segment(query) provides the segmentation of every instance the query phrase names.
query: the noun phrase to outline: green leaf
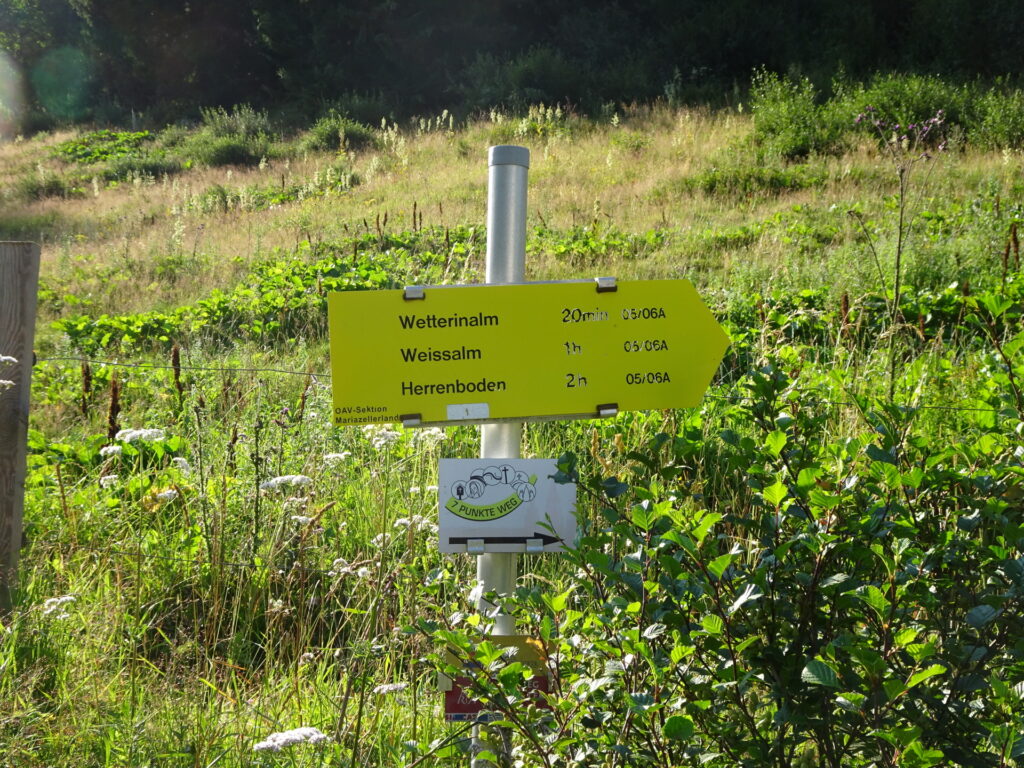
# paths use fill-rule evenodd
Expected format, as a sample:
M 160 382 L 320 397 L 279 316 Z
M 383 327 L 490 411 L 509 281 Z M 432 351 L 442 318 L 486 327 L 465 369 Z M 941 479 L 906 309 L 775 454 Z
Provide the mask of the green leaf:
M 886 614 L 890 606 L 890 603 L 879 589 L 873 585 L 868 585 L 859 591 L 857 596 L 871 607 L 878 616 L 880 620 L 884 620 Z
M 643 531 L 648 531 L 652 526 L 656 517 L 653 507 L 649 501 L 644 501 L 639 504 L 634 505 L 630 511 L 631 522 Z
M 853 581 L 852 577 L 848 574 L 841 572 L 833 575 L 823 580 L 820 585 L 821 590 L 838 585 L 846 584 Z
M 1017 760 L 1024 757 L 1024 734 L 1022 734 L 1014 743 L 1008 755 L 1011 759 Z
M 887 487 L 893 490 L 899 490 L 902 485 L 902 475 L 894 464 L 878 464 L 881 469 L 881 474 Z
M 935 664 L 925 669 L 917 672 L 910 677 L 906 684 L 907 689 L 913 688 L 918 684 L 929 678 L 945 673 L 947 671 L 946 667 L 940 664 Z
M 923 746 L 920 741 L 915 741 L 907 747 L 902 756 L 901 765 L 915 766 L 915 768 L 929 768 L 942 763 L 945 754 L 940 750 L 936 749 L 928 749 Z
M 763 498 L 768 504 L 777 508 L 786 497 L 788 495 L 788 491 L 786 487 L 780 480 L 776 480 L 774 484 L 763 489 L 762 494 Z
M 877 734 L 893 745 L 898 747 L 907 748 L 910 744 L 918 739 L 922 732 L 920 727 L 914 726 L 903 728 L 893 728 L 887 731 L 878 731 Z
M 936 651 L 935 644 L 931 641 L 923 643 L 913 643 L 906 646 L 906 650 L 913 660 L 918 663 L 931 656 L 935 655 Z
M 907 686 L 901 681 L 897 679 L 888 679 L 883 682 L 883 688 L 889 700 L 893 700 L 902 694 L 907 690 Z
M 967 622 L 974 628 L 979 629 L 993 620 L 999 615 L 1000 611 L 993 607 L 986 604 L 982 604 L 973 608 L 967 613 L 966 618 Z
M 871 550 L 882 563 L 885 566 L 887 574 L 891 577 L 895 572 L 896 564 L 895 560 L 887 554 L 886 554 L 881 545 L 876 544 L 871 547 Z
M 728 610 L 729 615 L 734 613 L 747 602 L 758 599 L 763 596 L 755 584 L 748 584 L 742 593 L 735 600 Z
M 708 513 L 703 516 L 699 524 L 692 530 L 692 536 L 696 541 L 698 545 L 702 543 L 714 524 L 721 520 L 722 515 L 718 513 Z
M 904 628 L 895 634 L 894 641 L 897 646 L 902 647 L 909 645 L 915 640 L 918 634 L 917 630 L 913 628 Z
M 461 756 L 462 752 L 457 743 L 440 748 L 433 752 L 433 757 L 436 759 L 456 759 Z M 442 739 L 438 739 L 435 743 L 441 743 Z
M 813 659 L 807 663 L 801 674 L 801 680 L 812 685 L 817 685 L 834 688 L 839 688 L 837 673 L 834 668 L 827 663 L 819 659 Z
M 841 708 L 850 712 L 857 712 L 861 711 L 862 704 L 866 699 L 866 695 L 854 692 L 845 692 L 838 695 L 836 699 L 836 704 Z
M 569 598 L 574 590 L 574 587 L 572 587 L 561 594 L 554 597 L 549 597 L 544 594 L 544 600 L 552 611 L 557 612 L 563 611 L 566 607 Z
M 999 317 L 1012 307 L 1014 303 L 1012 299 L 1003 297 L 991 292 L 979 295 L 979 301 L 988 311 L 994 320 Z
M 702 618 L 701 623 L 704 630 L 711 635 L 719 635 L 723 632 L 724 626 L 724 622 L 721 617 L 713 614 L 708 614 Z
M 544 615 L 540 621 L 539 628 L 541 639 L 546 643 L 550 643 L 555 633 L 555 626 L 550 616 Z
M 1003 353 L 1007 358 L 1020 360 L 1019 354 L 1024 348 L 1024 330 L 1015 336 L 1003 346 Z
M 919 467 L 915 467 L 908 472 L 903 474 L 903 483 L 914 489 L 919 488 L 925 477 L 924 471 Z
M 798 473 L 797 488 L 805 492 L 813 489 L 816 485 L 817 478 L 823 473 L 820 467 L 809 467 L 803 469 Z
M 787 437 L 786 433 L 779 430 L 775 430 L 766 437 L 765 446 L 765 450 L 771 455 L 775 457 L 779 456 L 787 441 Z
M 677 664 L 685 658 L 691 655 L 696 651 L 695 646 L 689 645 L 684 645 L 677 643 L 672 648 L 670 652 L 670 660 L 675 664 Z
M 680 714 L 675 714 L 666 719 L 663 729 L 663 736 L 667 739 L 675 741 L 688 741 L 694 736 L 694 724 L 691 718 Z
M 813 488 L 809 494 L 809 499 L 812 505 L 822 509 L 829 510 L 839 505 L 842 500 L 842 496 L 831 494 L 817 488 Z
M 895 460 L 891 453 L 874 444 L 870 444 L 865 450 L 868 457 L 872 460 L 878 462 L 883 462 L 887 464 L 895 464 Z
M 666 625 L 659 623 L 653 623 L 644 629 L 643 636 L 646 639 L 654 639 L 662 635 L 666 632 Z
M 758 635 L 751 635 L 737 644 L 735 647 L 735 653 L 739 654 L 761 639 Z
M 721 580 L 722 576 L 733 560 L 734 555 L 730 553 L 719 556 L 707 565 L 709 571 L 714 575 L 716 579 Z
M 615 477 L 610 477 L 601 481 L 601 486 L 605 493 L 610 498 L 614 498 L 627 492 L 629 488 L 628 485 L 620 481 Z

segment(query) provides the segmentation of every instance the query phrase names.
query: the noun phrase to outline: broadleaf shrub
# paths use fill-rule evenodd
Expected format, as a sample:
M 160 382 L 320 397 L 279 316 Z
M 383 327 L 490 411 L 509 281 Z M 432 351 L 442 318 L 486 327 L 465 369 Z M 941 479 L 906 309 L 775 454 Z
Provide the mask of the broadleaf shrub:
M 90 132 L 58 144 L 53 151 L 54 155 L 68 162 L 91 164 L 103 162 L 137 153 L 144 144 L 152 140 L 152 136 L 148 131 L 132 132 L 104 130 Z
M 903 126 L 919 124 L 941 112 L 954 137 L 984 149 L 1017 149 L 1024 145 L 1024 93 L 1009 80 L 998 80 L 989 88 L 978 82 L 958 83 L 933 76 L 906 74 L 880 74 L 863 84 L 840 79 L 833 83 L 831 97 L 823 99 L 808 78 L 796 79 L 759 69 L 752 78 L 750 97 L 755 124 L 754 142 L 764 153 L 792 160 L 815 154 L 832 154 L 840 151 L 857 135 L 875 137 L 872 125 L 862 122 L 856 129 L 851 123 L 870 107 L 893 123 Z
M 966 440 L 939 446 L 916 428 L 921 412 L 868 399 L 858 400 L 862 427 L 849 437 L 830 438 L 822 408 L 800 392 L 795 372 L 806 349 L 784 346 L 739 383 L 749 398 L 715 413 L 693 414 L 650 435 L 615 476 L 604 469 L 619 451 L 614 426 L 595 434 L 591 461 L 563 455 L 558 476 L 578 481 L 584 501 L 581 537 L 565 556 L 577 574 L 572 590 L 526 585 L 506 600 L 491 596 L 548 650 L 549 694 L 539 693 L 526 683 L 535 673 L 505 655 L 489 653 L 484 622 L 467 606 L 440 625 L 424 623 L 419 626 L 452 655 L 436 658 L 443 673 L 470 675 L 469 693 L 520 736 L 513 758 L 520 765 L 596 766 L 613 753 L 623 765 L 792 766 L 868 766 L 997 765 L 1008 734 L 1017 732 L 1024 679 L 1024 509 L 1018 491 L 1024 472 L 1015 432 L 1024 426 L 1020 414 L 995 424 L 980 418 Z
M 377 147 L 378 139 L 376 133 L 371 127 L 336 113 L 332 113 L 317 120 L 299 143 L 300 148 L 307 151 L 337 151 L 343 149 L 359 150 Z
M 262 135 L 269 135 L 271 131 L 270 119 L 267 112 L 255 109 L 247 104 L 233 106 L 230 111 L 222 107 L 201 109 L 203 128 L 216 137 L 237 136 L 252 138 Z
M 767 153 L 790 160 L 803 158 L 813 154 L 831 154 L 842 150 L 845 128 L 832 112 L 818 104 L 818 93 L 809 79 L 792 80 L 762 69 L 754 73 L 751 88 L 751 107 L 754 117 L 754 142 Z
M 210 166 L 239 165 L 252 165 L 258 163 L 268 152 L 268 142 L 262 137 L 247 137 L 240 135 L 220 135 L 202 131 L 192 136 L 186 143 L 184 151 L 189 158 L 200 164 Z
M 976 107 L 979 116 L 968 132 L 968 140 L 979 147 L 986 149 L 1019 149 L 1024 147 L 1024 95 L 1021 91 L 997 86 L 991 89 L 977 100 Z

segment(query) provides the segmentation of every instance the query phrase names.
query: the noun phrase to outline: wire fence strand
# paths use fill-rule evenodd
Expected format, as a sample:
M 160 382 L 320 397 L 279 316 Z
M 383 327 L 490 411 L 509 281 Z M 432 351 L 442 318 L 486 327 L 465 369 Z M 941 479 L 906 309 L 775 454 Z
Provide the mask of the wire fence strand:
M 204 372 L 224 374 L 245 373 L 273 373 L 287 375 L 308 377 L 330 381 L 333 377 L 328 373 L 308 370 L 304 371 L 272 367 L 214 367 L 185 365 L 175 366 L 167 364 L 127 362 L 100 360 L 85 357 L 63 356 L 36 358 L 35 364 L 65 362 L 136 369 L 173 370 L 177 369 L 182 372 Z M 935 405 L 915 405 L 899 404 L 902 408 L 930 411 L 988 413 L 999 414 L 999 409 L 995 407 L 974 407 Z M 741 394 L 706 394 L 705 399 L 719 400 L 737 403 L 754 402 L 756 398 Z M 835 400 L 824 396 L 817 403 L 839 407 L 859 407 L 856 402 L 845 400 Z M 821 391 L 814 389 L 802 389 L 797 391 L 802 395 L 813 395 Z
M 125 549 L 114 546 L 100 547 L 73 541 L 62 541 L 54 539 L 25 542 L 34 552 L 39 549 L 65 551 L 69 549 L 84 553 L 109 556 L 115 556 L 127 559 L 153 560 L 202 567 L 237 569 L 262 569 L 285 572 L 284 568 L 276 566 L 273 562 L 237 561 L 218 560 L 201 557 L 184 557 Z M 303 574 L 335 578 L 341 574 L 353 573 L 352 569 L 375 562 L 374 558 L 365 559 L 350 562 L 345 566 L 326 568 L 303 566 L 294 561 L 288 566 L 287 571 L 301 571 Z
M 137 363 L 101 360 L 81 357 L 57 357 L 36 358 L 36 363 L 70 362 L 138 369 L 177 370 L 184 372 L 197 371 L 227 374 L 234 373 L 275 373 L 300 376 L 312 376 L 318 378 L 331 379 L 331 374 L 313 371 L 300 371 L 270 367 L 266 368 L 254 367 L 217 367 L 195 366 L 148 363 Z

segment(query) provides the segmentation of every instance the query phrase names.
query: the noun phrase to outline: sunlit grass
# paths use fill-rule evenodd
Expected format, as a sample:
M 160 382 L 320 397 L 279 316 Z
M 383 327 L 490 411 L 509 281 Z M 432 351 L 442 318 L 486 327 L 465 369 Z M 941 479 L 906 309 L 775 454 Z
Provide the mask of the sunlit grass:
M 185 339 L 180 380 L 167 368 L 128 368 L 43 359 L 35 370 L 25 550 L 17 609 L 0 631 L 0 752 L 13 765 L 410 765 L 446 735 L 426 640 L 401 628 L 449 614 L 465 602 L 463 592 L 428 593 L 448 572 L 467 590 L 475 575 L 471 558 L 439 556 L 432 538 L 438 458 L 476 455 L 479 430 L 451 427 L 441 437 L 396 428 L 395 435 L 329 425 L 328 366 L 325 340 L 301 335 L 279 343 Z M 354 239 L 367 235 L 366 259 L 377 259 L 387 235 L 427 227 L 438 244 L 446 227 L 484 226 L 488 146 L 499 139 L 530 146 L 530 279 L 615 275 L 621 278 L 691 277 L 723 317 L 736 297 L 758 294 L 760 315 L 734 333 L 749 336 L 748 358 L 731 364 L 757 369 L 780 350 L 823 414 L 823 432 L 841 437 L 864 430 L 864 416 L 852 398 L 877 392 L 885 377 L 885 340 L 845 328 L 838 318 L 843 293 L 856 313 L 882 292 L 891 266 L 894 174 L 871 146 L 806 163 L 823 181 L 798 189 L 708 192 L 693 181 L 718 167 L 743 172 L 757 166 L 748 114 L 656 107 L 509 134 L 515 118 L 473 120 L 468 126 L 388 129 L 380 147 L 338 158 L 328 154 L 297 155 L 250 168 L 189 169 L 175 176 L 87 186 L 79 198 L 24 201 L 9 191 L 24 174 L 67 171 L 48 151 L 69 133 L 0 146 L 1 227 L 44 241 L 42 331 L 47 357 L 75 353 L 45 322 L 73 315 L 125 314 L 186 305 L 244 281 L 257 261 L 313 258 L 306 244 L 334 244 L 345 259 Z M 965 152 L 940 157 L 915 210 L 932 212 L 913 239 L 907 274 L 931 290 L 974 275 L 994 283 L 1024 176 L 1021 154 Z M 907 365 L 895 387 L 902 403 L 948 406 L 980 401 L 995 358 L 961 330 L 927 328 L 928 336 L 905 331 Z M 623 414 L 611 421 L 529 424 L 523 454 L 550 458 L 567 450 L 626 480 L 642 471 L 631 451 L 659 431 L 677 432 L 680 413 Z M 301 185 L 340 161 L 360 178 L 352 188 L 258 209 L 205 210 L 196 203 L 211 189 Z M 724 372 L 700 412 L 708 442 L 728 428 L 744 370 Z M 314 726 L 332 739 L 277 756 L 252 750 L 269 733 Z M 744 509 L 751 491 L 740 473 L 699 478 L 721 508 Z M 143 343 L 98 354 L 103 360 L 171 366 L 169 344 Z M 932 410 L 922 417 L 934 439 L 949 442 L 974 425 L 967 414 Z M 109 440 L 113 381 L 119 391 L 116 427 L 161 428 L 166 437 L 148 444 Z M 529 559 L 530 582 L 563 586 L 576 577 L 554 557 Z M 780 309 L 770 301 L 773 291 L 790 297 L 805 289 L 823 290 L 822 308 Z M 484 251 L 477 240 L 448 275 L 456 282 L 478 274 Z M 286 475 L 308 477 L 310 482 L 262 489 L 268 480 Z M 580 516 L 600 525 L 599 504 L 581 500 Z M 867 236 L 846 212 L 855 207 L 871 222 Z M 48 598 L 72 596 L 59 613 L 45 614 Z M 803 323 L 825 340 L 801 341 Z

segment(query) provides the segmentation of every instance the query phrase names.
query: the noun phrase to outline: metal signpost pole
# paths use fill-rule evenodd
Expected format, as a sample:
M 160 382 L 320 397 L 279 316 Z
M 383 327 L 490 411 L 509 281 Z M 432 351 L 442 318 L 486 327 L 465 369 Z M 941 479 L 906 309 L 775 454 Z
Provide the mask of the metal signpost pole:
M 487 226 L 486 284 L 519 284 L 525 282 L 525 261 L 527 182 L 530 153 L 525 147 L 503 145 L 491 147 L 489 151 Z M 484 593 L 511 594 L 515 588 L 517 564 L 517 555 L 513 553 L 485 553 L 477 556 L 477 578 Z M 521 458 L 522 422 L 482 426 L 481 459 Z M 503 636 L 515 635 L 514 619 L 501 612 L 495 619 L 493 634 Z M 481 726 L 475 726 L 473 736 L 473 755 L 483 749 L 496 750 L 482 740 Z M 492 611 L 493 607 L 481 596 L 476 607 L 481 612 Z M 473 758 L 472 768 L 484 768 L 490 763 Z

